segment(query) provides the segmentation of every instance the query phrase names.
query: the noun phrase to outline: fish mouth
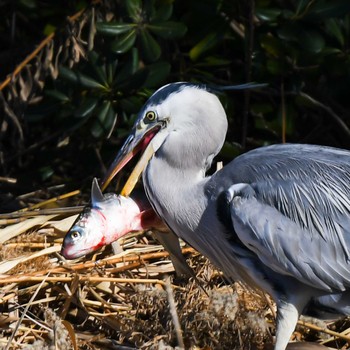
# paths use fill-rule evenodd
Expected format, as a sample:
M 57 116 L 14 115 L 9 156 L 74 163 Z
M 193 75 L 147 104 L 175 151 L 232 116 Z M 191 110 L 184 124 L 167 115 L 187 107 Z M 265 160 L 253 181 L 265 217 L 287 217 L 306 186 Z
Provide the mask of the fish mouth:
M 101 186 L 102 191 L 104 191 L 111 181 L 125 166 L 133 158 L 140 152 L 143 154 L 134 169 L 123 189 L 120 194 L 127 197 L 132 191 L 135 186 L 137 181 L 148 162 L 155 152 L 153 149 L 151 142 L 153 139 L 161 129 L 161 124 L 156 124 L 156 125 L 142 133 L 138 133 L 135 128 L 133 133 L 129 135 L 107 172 Z
M 66 244 L 68 245 L 63 245 L 60 253 L 64 258 L 68 260 L 72 260 L 85 256 L 90 253 L 94 252 L 94 251 L 99 249 L 100 247 L 87 248 L 88 249 L 80 249 L 79 247 L 79 250 L 74 247 L 74 244 Z M 101 245 L 101 246 L 102 247 L 104 244 Z
M 67 246 L 62 246 L 61 252 L 60 253 L 64 258 L 68 260 L 72 260 L 80 257 L 84 255 L 83 253 L 75 254 L 71 252 L 70 252 L 72 247 L 69 245 L 65 245 Z

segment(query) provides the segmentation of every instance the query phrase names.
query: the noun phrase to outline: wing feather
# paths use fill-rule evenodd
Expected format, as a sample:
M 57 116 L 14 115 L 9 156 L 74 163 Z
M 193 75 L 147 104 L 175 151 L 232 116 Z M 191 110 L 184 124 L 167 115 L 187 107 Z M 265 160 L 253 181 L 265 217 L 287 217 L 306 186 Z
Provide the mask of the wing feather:
M 250 195 L 246 196 L 242 191 L 232 196 L 231 207 L 231 215 L 234 228 L 241 242 L 249 249 L 254 252 L 263 264 L 279 274 L 291 276 L 311 286 L 328 291 L 337 290 L 343 291 L 350 283 L 350 272 L 344 253 L 337 252 L 337 247 L 330 242 L 326 241 L 319 236 L 312 235 L 304 228 L 284 215 L 275 208 Z
M 264 264 L 278 273 L 292 276 L 312 286 L 327 290 L 343 290 L 350 285 L 350 152 L 326 147 L 301 145 L 280 145 L 262 148 L 245 154 L 237 158 L 214 176 L 223 188 L 229 188 L 232 197 L 231 214 L 236 233 L 244 244 L 255 253 Z

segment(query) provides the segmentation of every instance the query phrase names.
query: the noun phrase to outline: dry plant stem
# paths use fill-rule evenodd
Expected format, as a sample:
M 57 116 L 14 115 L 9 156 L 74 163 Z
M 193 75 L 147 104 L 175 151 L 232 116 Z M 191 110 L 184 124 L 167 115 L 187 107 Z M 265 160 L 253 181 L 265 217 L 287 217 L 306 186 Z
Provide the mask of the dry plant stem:
M 18 248 L 22 247 L 34 249 L 41 248 L 47 248 L 56 244 L 52 243 L 35 243 L 27 242 L 25 243 L 4 243 L 3 246 L 5 246 L 8 248 Z M 0 221 L 1 223 L 1 219 Z
M 16 333 L 26 314 L 30 306 L 32 301 L 33 301 L 45 282 L 48 277 L 49 279 L 49 274 L 47 274 L 42 280 L 40 284 L 32 296 L 28 304 L 25 308 L 20 318 L 17 323 L 17 324 L 11 335 L 7 344 L 7 345 L 4 350 L 8 350 Z
M 270 299 L 269 295 L 265 293 L 263 293 L 263 296 L 266 302 L 269 307 L 269 308 L 271 311 L 272 315 L 276 321 L 277 316 L 274 305 L 273 304 Z
M 72 301 L 77 290 L 79 286 L 79 277 L 76 273 L 70 286 L 66 285 L 66 286 L 69 291 L 68 295 L 65 300 L 64 304 L 61 311 L 59 315 L 61 319 L 65 319 Z
M 73 265 L 68 265 L 68 264 L 63 267 L 54 268 L 49 270 L 44 270 L 25 275 L 26 276 L 43 275 L 49 272 L 54 273 L 60 273 L 67 272 L 67 270 L 77 271 L 85 269 L 88 269 L 96 267 L 100 268 L 110 264 L 114 264 L 124 262 L 133 262 L 137 261 L 140 263 L 144 260 L 158 259 L 170 256 L 168 252 L 158 252 L 156 253 L 150 253 L 133 255 L 113 258 L 114 257 L 104 259 L 97 262 L 89 262 Z M 183 248 L 182 251 L 183 254 L 196 254 L 197 252 L 192 248 Z M 115 268 L 120 272 L 119 268 Z M 130 265 L 125 266 L 130 268 Z M 0 278 L 0 285 L 2 282 Z
M 0 220 L 14 219 L 19 218 L 24 218 L 41 215 L 50 215 L 55 214 L 59 215 L 64 214 L 77 214 L 81 212 L 83 210 L 84 206 L 76 206 L 76 207 L 54 208 L 43 209 L 37 210 L 31 210 L 27 208 L 26 207 L 26 211 L 18 211 L 10 213 L 0 214 Z
M 67 321 L 66 320 L 62 320 L 61 323 L 63 324 L 67 331 L 69 335 L 74 350 L 78 350 L 77 339 L 73 326 Z
M 22 218 L 6 219 L 0 219 L 0 226 L 10 225 L 19 223 L 24 221 L 28 218 L 24 218 L 24 217 Z
M 126 283 L 130 283 L 155 284 L 159 284 L 165 287 L 165 282 L 161 280 L 157 279 L 142 279 L 126 278 L 104 277 L 99 277 L 79 276 L 79 282 L 87 282 L 96 283 L 105 282 Z M 45 276 L 16 276 L 18 277 L 5 278 L 0 280 L 0 284 L 15 283 L 40 282 L 70 282 L 74 280 L 75 276 L 66 277 L 60 276 L 51 277 Z M 185 290 L 186 289 L 175 285 L 174 284 L 173 288 L 181 290 Z
M 320 342 L 321 345 L 326 345 L 326 344 L 335 340 L 336 340 L 337 336 L 331 336 L 331 337 Z M 350 332 L 350 328 L 347 329 L 339 333 L 340 334 L 343 336 L 347 336 Z
M 17 183 L 17 179 L 16 178 L 4 177 L 0 176 L 0 182 L 4 182 L 13 184 Z
M 53 39 L 55 33 L 52 33 L 44 39 L 33 52 L 24 59 L 17 67 L 12 74 L 7 77 L 1 84 L 0 87 L 0 91 L 1 91 L 10 83 L 12 79 L 18 75 L 21 71 L 31 60 L 35 58 L 38 53 Z
M 350 337 L 334 331 L 324 328 L 320 327 L 310 323 L 300 320 L 298 321 L 298 325 L 304 326 L 316 331 L 325 333 L 333 336 L 344 340 L 350 343 Z
M 300 92 L 299 95 L 306 99 L 316 107 L 322 109 L 328 113 L 338 125 L 343 132 L 345 136 L 349 138 L 350 136 L 350 130 L 346 124 L 341 117 L 336 114 L 329 106 L 327 106 L 306 93 Z
M 178 347 L 182 350 L 185 350 L 181 327 L 178 315 L 177 313 L 175 301 L 172 288 L 169 277 L 168 277 L 165 282 L 166 290 L 171 314 L 175 330 L 178 343 Z
M 46 37 L 37 47 L 34 51 L 25 58 L 16 68 L 13 73 L 6 78 L 1 84 L 0 87 L 0 91 L 2 91 L 22 70 L 31 60 L 35 58 L 40 51 L 54 38 L 55 33 L 52 33 Z M 68 18 L 72 21 L 76 20 L 85 10 L 82 10 Z
M 26 208 L 20 210 L 17 212 L 24 212 L 36 209 L 44 206 L 51 203 L 56 202 L 59 200 L 60 200 L 74 196 L 80 194 L 80 190 L 76 190 L 56 197 L 51 198 L 48 200 L 38 203 Z

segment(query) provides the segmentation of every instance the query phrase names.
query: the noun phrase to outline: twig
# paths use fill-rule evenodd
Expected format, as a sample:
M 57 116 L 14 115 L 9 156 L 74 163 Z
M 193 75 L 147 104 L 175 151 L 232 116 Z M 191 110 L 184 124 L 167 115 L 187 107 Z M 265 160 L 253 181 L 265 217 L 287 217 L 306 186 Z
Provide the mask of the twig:
M 4 182 L 8 183 L 13 184 L 17 183 L 17 179 L 16 178 L 6 177 L 0 176 L 0 182 Z
M 332 336 L 320 342 L 320 344 L 324 345 L 337 339 L 337 336 Z M 341 335 L 345 335 L 345 336 L 350 333 L 350 328 L 345 329 L 344 331 L 340 332 Z
M 106 258 L 97 262 L 93 262 L 89 261 L 84 263 L 73 265 L 67 265 L 63 267 L 59 267 L 48 270 L 44 270 L 35 272 L 31 274 L 25 275 L 29 277 L 35 275 L 43 275 L 50 271 L 53 273 L 63 273 L 68 271 L 66 270 L 76 271 L 98 267 L 102 268 L 107 265 L 111 265 L 123 262 L 133 262 L 137 261 L 140 262 L 143 260 L 147 260 L 163 258 L 169 256 L 169 253 L 164 251 L 164 252 L 149 253 L 139 254 L 133 254 L 129 256 L 117 257 L 112 257 Z M 187 254 L 192 253 L 192 254 L 197 253 L 193 248 L 183 248 L 182 251 L 183 254 Z M 0 278 L 0 285 L 2 282 Z
M 37 47 L 34 51 L 25 58 L 16 68 L 13 73 L 6 78 L 5 81 L 2 82 L 0 86 L 0 91 L 1 91 L 12 81 L 14 77 L 18 75 L 21 71 L 31 60 L 35 58 L 38 53 L 52 40 L 55 34 L 56 33 L 52 33 L 46 37 Z
M 54 208 L 35 210 L 18 211 L 10 213 L 0 214 L 0 220 L 14 219 L 19 218 L 24 218 L 36 216 L 41 215 L 50 215 L 73 214 L 77 214 L 79 213 L 83 210 L 84 206 L 76 206 L 76 207 Z
M 17 248 L 21 247 L 30 248 L 43 248 L 43 249 L 56 245 L 53 243 L 34 243 L 28 242 L 22 243 L 16 242 L 18 243 L 4 243 L 3 246 L 5 246 L 9 248 Z
M 315 106 L 322 109 L 328 113 L 338 125 L 344 133 L 348 139 L 350 136 L 350 130 L 343 120 L 328 106 L 325 105 L 319 101 L 315 99 L 309 95 L 303 92 L 299 92 L 299 95 L 307 100 Z
M 184 342 L 183 340 L 181 327 L 178 315 L 177 313 L 175 301 L 172 288 L 169 277 L 165 280 L 165 284 L 169 305 L 170 311 L 172 318 L 175 330 L 178 343 L 178 348 L 182 350 L 183 349 L 184 350 L 185 349 Z
M 51 203 L 56 202 L 59 200 L 65 199 L 76 195 L 80 194 L 80 190 L 75 190 L 56 197 L 51 198 L 45 201 L 43 201 L 41 202 L 28 207 L 20 210 L 17 212 L 24 212 L 32 210 L 37 209 Z
M 32 296 L 29 302 L 25 308 L 19 320 L 18 321 L 16 326 L 12 333 L 6 346 L 4 350 L 8 350 L 16 333 L 26 314 L 31 304 L 39 292 L 45 282 L 48 277 L 49 279 L 49 274 L 47 274 L 42 280 L 40 284 Z
M 79 282 L 89 282 L 94 283 L 105 282 L 124 283 L 147 284 L 159 284 L 165 287 L 166 283 L 164 281 L 156 279 L 125 278 L 105 277 L 99 277 L 83 276 L 79 275 Z M 42 284 L 45 282 L 70 282 L 74 280 L 74 276 L 67 277 L 59 276 L 52 277 L 44 276 L 17 276 L 15 277 L 11 277 L 0 280 L 0 284 L 15 283 L 40 282 Z M 178 286 L 173 286 L 173 288 L 179 289 L 184 291 L 186 289 Z
M 348 342 L 350 342 L 350 337 L 334 331 L 330 330 L 329 329 L 320 327 L 310 323 L 306 322 L 302 320 L 298 320 L 298 325 L 312 329 L 316 331 L 322 332 L 336 337 L 344 340 Z
M 49 35 L 34 49 L 32 53 L 27 56 L 16 68 L 1 84 L 0 87 L 0 91 L 2 91 L 22 70 L 31 60 L 35 58 L 40 51 L 50 42 L 54 37 L 55 33 L 54 32 Z M 83 9 L 74 15 L 68 18 L 72 21 L 73 21 L 79 17 L 85 10 Z

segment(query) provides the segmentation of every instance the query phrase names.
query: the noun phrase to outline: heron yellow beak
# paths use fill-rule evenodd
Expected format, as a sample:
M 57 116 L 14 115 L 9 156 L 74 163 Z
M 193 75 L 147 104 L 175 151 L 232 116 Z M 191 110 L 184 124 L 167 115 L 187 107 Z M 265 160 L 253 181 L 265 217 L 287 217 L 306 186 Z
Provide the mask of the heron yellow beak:
M 139 147 L 132 149 L 132 151 L 123 154 L 121 153 L 119 157 L 117 157 L 108 170 L 108 171 L 102 182 L 101 186 L 101 190 L 104 191 L 107 187 L 116 174 L 139 152 Z
M 133 170 L 123 188 L 120 195 L 128 197 L 130 194 L 134 188 L 140 177 L 142 172 L 145 168 L 155 152 L 154 151 L 152 144 L 150 143 L 147 147 L 145 151 L 143 153 L 140 159 Z
M 123 189 L 121 194 L 125 196 L 129 195 L 134 187 L 143 170 L 154 153 L 154 151 L 151 142 L 154 137 L 161 128 L 157 126 L 138 134 L 135 130 L 129 136 L 115 158 L 103 180 L 101 186 L 101 190 L 104 191 L 114 177 L 137 153 L 142 152 L 142 156 L 136 166 Z

